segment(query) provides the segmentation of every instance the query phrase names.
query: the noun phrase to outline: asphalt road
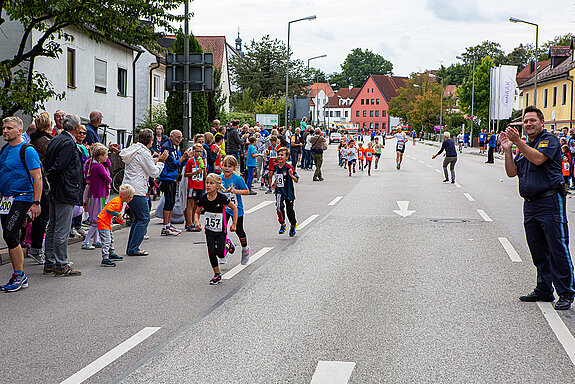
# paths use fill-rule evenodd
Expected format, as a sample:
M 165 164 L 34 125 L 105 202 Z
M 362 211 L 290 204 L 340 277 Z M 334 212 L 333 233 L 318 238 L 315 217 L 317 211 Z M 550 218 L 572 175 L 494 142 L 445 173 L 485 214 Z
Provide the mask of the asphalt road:
M 324 182 L 312 183 L 312 172 L 300 171 L 302 182 L 296 186 L 296 213 L 301 227 L 295 239 L 279 234 L 272 196 L 260 194 L 245 199 L 247 209 L 271 202 L 246 216 L 246 229 L 252 253 L 263 255 L 238 273 L 239 251 L 222 270 L 229 278 L 216 287 L 208 285 L 211 273 L 203 234 L 183 233 L 175 238 L 161 238 L 159 220 L 153 219 L 149 232 L 152 239 L 144 244 L 151 256 L 127 259 L 115 268 L 100 268 L 98 251 L 81 251 L 78 243 L 70 247 L 70 258 L 84 275 L 75 279 L 42 276 L 41 267 L 25 264 L 31 287 L 18 293 L 0 295 L 2 337 L 0 346 L 5 352 L 0 382 L 55 383 L 71 378 L 68 382 L 109 383 L 521 383 L 575 383 L 574 310 L 557 313 L 548 306 L 521 302 L 516 298 L 532 289 L 536 275 L 526 246 L 522 224 L 522 202 L 518 195 L 516 180 L 505 178 L 501 160 L 494 165 L 484 164 L 485 158 L 466 151 L 457 163 L 457 184 L 442 184 L 441 159 L 430 160 L 437 148 L 421 144 L 408 146 L 401 171 L 395 169 L 393 140 L 385 149 L 380 167 L 369 176 L 358 172 L 351 178 L 336 165 L 335 144 L 325 153 Z M 120 251 L 124 248 L 128 232 L 123 230 L 114 233 Z M 569 218 L 574 222 L 572 202 L 568 200 Z M 0 270 L 5 277 L 11 271 L 4 265 Z

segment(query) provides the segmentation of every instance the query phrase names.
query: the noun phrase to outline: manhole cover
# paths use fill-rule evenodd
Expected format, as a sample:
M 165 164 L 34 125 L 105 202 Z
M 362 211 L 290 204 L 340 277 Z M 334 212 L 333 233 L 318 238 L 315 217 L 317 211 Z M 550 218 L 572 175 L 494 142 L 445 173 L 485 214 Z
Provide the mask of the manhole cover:
M 467 219 L 466 219 L 431 219 L 432 222 L 441 223 L 466 223 L 471 221 Z

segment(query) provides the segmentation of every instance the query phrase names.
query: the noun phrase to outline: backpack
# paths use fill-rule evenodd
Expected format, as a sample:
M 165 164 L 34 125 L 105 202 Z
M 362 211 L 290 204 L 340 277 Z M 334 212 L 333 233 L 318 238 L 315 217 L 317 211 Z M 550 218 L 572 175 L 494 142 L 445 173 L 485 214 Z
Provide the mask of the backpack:
M 28 143 L 24 143 L 21 147 L 20 152 L 19 151 L 21 161 L 24 167 L 29 178 L 29 179 L 33 180 L 26 162 L 25 155 L 26 149 L 29 147 L 35 148 L 32 144 Z M 48 195 L 49 188 L 49 184 L 45 176 L 45 172 L 42 163 L 40 163 L 41 172 L 43 185 L 42 194 L 44 196 Z M 5 149 L 9 144 L 7 142 L 0 150 L 0 155 L 3 153 Z

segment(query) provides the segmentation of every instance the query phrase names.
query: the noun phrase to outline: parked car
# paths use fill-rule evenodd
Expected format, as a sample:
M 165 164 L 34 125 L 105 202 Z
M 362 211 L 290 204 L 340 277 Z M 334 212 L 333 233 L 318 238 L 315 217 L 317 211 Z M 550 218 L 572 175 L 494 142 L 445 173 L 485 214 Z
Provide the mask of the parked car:
M 336 143 L 340 143 L 341 139 L 342 139 L 342 135 L 340 133 L 336 132 L 332 132 L 330 135 L 329 140 L 329 144 Z

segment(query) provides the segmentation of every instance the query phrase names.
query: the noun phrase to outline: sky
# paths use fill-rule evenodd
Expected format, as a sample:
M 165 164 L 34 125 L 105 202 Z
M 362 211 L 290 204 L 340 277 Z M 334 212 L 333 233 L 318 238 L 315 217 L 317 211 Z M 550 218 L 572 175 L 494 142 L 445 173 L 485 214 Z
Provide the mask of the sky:
M 290 44 L 293 57 L 307 62 L 307 58 L 327 54 L 326 58 L 314 60 L 310 64 L 327 73 L 340 72 L 340 65 L 353 48 L 369 49 L 393 63 L 394 75 L 403 76 L 429 69 L 436 69 L 442 64 L 447 66 L 457 61 L 456 56 L 464 51 L 466 47 L 477 45 L 486 40 L 499 42 L 506 54 L 521 43 L 535 43 L 535 27 L 527 24 L 515 24 L 508 21 L 511 16 L 539 24 L 539 39 L 540 45 L 558 35 L 575 31 L 575 3 L 569 0 L 328 0 L 195 0 L 190 2 L 190 10 L 195 14 L 190 23 L 192 33 L 199 36 L 224 35 L 230 45 L 234 46 L 239 28 L 244 45 L 252 40 L 260 41 L 264 34 L 287 42 L 287 26 L 289 21 L 313 15 L 318 17 L 312 21 L 303 21 L 291 24 Z

